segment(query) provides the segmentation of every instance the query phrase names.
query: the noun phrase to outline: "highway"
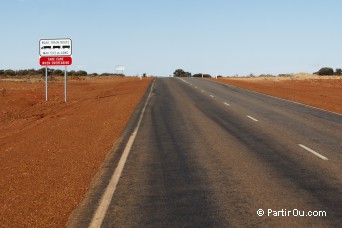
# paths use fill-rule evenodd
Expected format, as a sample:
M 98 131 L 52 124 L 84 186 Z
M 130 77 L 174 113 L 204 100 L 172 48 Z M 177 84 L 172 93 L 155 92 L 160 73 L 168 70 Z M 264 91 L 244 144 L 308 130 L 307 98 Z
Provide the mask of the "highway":
M 266 227 L 342 227 L 342 115 L 336 114 L 280 99 L 198 78 L 157 78 L 129 123 L 121 140 L 109 155 L 106 163 L 94 182 L 85 200 L 70 218 L 68 226 L 75 227 Z

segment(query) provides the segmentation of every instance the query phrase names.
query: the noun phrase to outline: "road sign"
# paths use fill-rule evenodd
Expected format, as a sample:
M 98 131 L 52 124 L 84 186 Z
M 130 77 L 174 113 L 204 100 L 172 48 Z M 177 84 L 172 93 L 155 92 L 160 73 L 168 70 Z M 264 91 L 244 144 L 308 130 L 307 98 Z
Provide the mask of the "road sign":
M 125 70 L 125 66 L 121 65 L 117 65 L 116 67 L 116 71 L 124 71 Z
M 71 56 L 72 54 L 72 40 L 69 38 L 62 38 L 60 39 L 40 39 L 39 44 L 39 52 L 40 56 Z
M 67 83 L 66 85 L 67 79 L 66 81 L 67 75 L 67 66 L 72 64 L 72 40 L 69 38 L 65 38 L 61 39 L 40 39 L 39 44 L 39 48 L 40 60 L 39 58 L 40 65 L 45 66 L 46 96 L 46 102 L 48 99 L 48 80 L 47 73 L 48 73 L 47 66 L 65 66 L 64 79 L 64 100 L 66 103 L 66 89 Z
M 123 74 L 125 69 L 125 66 L 123 65 L 118 65 L 114 68 L 116 69 L 116 73 L 120 73 Z
M 43 66 L 64 66 L 71 65 L 72 63 L 72 57 L 70 56 L 52 56 L 50 57 L 40 57 L 40 65 Z

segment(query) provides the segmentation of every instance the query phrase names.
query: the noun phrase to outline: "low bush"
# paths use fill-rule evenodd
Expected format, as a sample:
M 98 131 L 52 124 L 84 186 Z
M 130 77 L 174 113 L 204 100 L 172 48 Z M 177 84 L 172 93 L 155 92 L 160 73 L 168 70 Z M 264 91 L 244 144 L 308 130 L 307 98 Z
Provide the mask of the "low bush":
M 318 75 L 324 76 L 327 76 L 334 75 L 334 71 L 333 68 L 328 67 L 325 67 L 321 68 L 318 72 L 317 71 Z
M 15 76 L 16 74 L 17 73 L 13 70 L 7 69 L 9 70 L 4 70 L 4 73 L 3 74 L 7 76 Z
M 196 73 L 198 74 L 195 74 L 191 77 L 202 77 L 202 73 Z M 211 75 L 209 74 L 203 74 L 203 77 L 206 78 L 211 78 Z
M 59 69 L 55 70 L 53 73 L 52 71 L 52 75 L 57 76 L 64 76 L 64 71 L 63 71 Z

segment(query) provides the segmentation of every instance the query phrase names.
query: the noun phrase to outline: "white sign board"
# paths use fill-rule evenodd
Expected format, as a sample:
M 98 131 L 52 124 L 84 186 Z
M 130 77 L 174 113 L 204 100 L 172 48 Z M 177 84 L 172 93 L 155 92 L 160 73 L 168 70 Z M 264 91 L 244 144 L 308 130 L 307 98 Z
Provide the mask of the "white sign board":
M 116 67 L 116 71 L 124 71 L 125 69 L 126 68 L 122 65 L 117 65 Z
M 72 54 L 72 40 L 68 38 L 64 38 L 62 39 L 41 39 L 39 42 L 39 50 L 40 56 L 71 56 Z

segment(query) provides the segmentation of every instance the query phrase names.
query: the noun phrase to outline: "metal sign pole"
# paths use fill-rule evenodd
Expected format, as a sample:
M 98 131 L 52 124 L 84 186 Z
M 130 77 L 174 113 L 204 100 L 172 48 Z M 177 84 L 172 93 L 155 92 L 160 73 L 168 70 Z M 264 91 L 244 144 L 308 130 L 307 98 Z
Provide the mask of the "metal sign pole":
M 64 100 L 66 103 L 67 99 L 67 66 L 65 66 L 64 82 Z
M 48 72 L 47 67 L 46 65 L 45 70 L 45 78 L 46 92 L 45 90 L 46 94 L 46 101 L 48 101 L 48 76 L 47 78 L 48 73 L 47 70 Z

